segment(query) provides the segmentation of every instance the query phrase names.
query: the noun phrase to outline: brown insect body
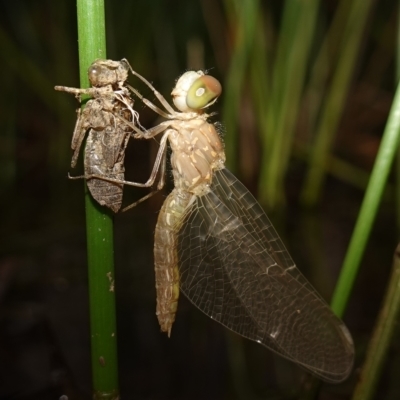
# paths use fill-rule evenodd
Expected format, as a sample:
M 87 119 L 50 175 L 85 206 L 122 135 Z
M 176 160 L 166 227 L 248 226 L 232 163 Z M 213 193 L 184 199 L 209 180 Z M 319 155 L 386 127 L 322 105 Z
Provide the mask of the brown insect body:
M 221 92 L 221 86 L 216 79 L 199 71 L 187 71 L 177 82 L 172 94 L 174 103 L 180 112 L 175 111 L 144 77 L 140 77 L 152 90 L 167 112 L 161 110 L 133 90 L 148 106 L 168 120 L 134 137 L 149 139 L 161 133 L 160 151 L 165 157 L 166 141 L 170 143 L 172 151 L 171 160 L 175 187 L 165 201 L 158 218 L 155 235 L 154 253 L 157 296 L 157 316 L 162 330 L 171 335 L 180 289 L 192 303 L 211 318 L 235 332 L 266 347 L 301 366 L 324 380 L 337 383 L 347 378 L 352 369 L 354 354 L 352 338 L 347 328 L 299 271 L 276 231 L 258 202 L 224 165 L 225 157 L 222 144 L 214 126 L 208 122 L 204 109 L 213 103 Z
M 214 126 L 206 121 L 207 115 L 200 116 L 196 113 L 191 120 L 173 120 L 168 122 L 169 129 L 164 133 L 168 137 L 172 150 L 171 161 L 173 172 L 175 188 L 166 199 L 159 214 L 155 234 L 155 245 L 154 249 L 157 298 L 157 309 L 156 313 L 162 330 L 170 335 L 171 330 L 175 317 L 179 295 L 179 271 L 178 267 L 179 259 L 177 249 L 177 233 L 180 229 L 185 216 L 185 212 L 190 208 L 190 204 L 196 197 L 207 193 L 215 170 L 223 168 L 225 157 L 222 144 Z
M 130 137 L 133 131 L 130 125 L 135 123 L 136 115 L 132 108 L 133 104 L 128 88 L 124 85 L 128 76 L 129 66 L 126 61 L 100 60 L 95 60 L 87 71 L 92 87 L 87 89 L 72 88 L 56 85 L 55 90 L 63 91 L 74 94 L 80 99 L 81 94 L 91 95 L 92 99 L 87 102 L 84 109 L 78 111 L 78 116 L 73 135 L 71 146 L 74 151 L 70 166 L 75 167 L 86 132 L 89 131 L 86 142 L 84 161 L 84 169 L 88 187 L 94 199 L 100 204 L 109 207 L 113 212 L 118 212 L 122 204 L 123 188 L 124 173 L 124 164 L 125 151 Z M 116 180 L 113 182 L 94 177 L 95 176 Z
M 124 177 L 125 170 L 124 165 L 125 151 L 132 133 L 131 128 L 115 117 L 115 114 L 122 115 L 127 121 L 132 120 L 131 114 L 117 102 L 114 103 L 112 111 L 107 111 L 103 108 L 99 114 L 93 116 L 91 120 L 93 125 L 89 131 L 86 141 L 84 158 L 85 176 L 97 175 L 122 181 Z M 88 187 L 94 199 L 101 205 L 109 207 L 114 213 L 118 212 L 122 203 L 124 183 L 112 182 L 101 179 L 93 178 L 87 180 Z M 90 105 L 90 109 L 97 109 L 91 105 Z M 89 101 L 94 102 L 99 99 Z

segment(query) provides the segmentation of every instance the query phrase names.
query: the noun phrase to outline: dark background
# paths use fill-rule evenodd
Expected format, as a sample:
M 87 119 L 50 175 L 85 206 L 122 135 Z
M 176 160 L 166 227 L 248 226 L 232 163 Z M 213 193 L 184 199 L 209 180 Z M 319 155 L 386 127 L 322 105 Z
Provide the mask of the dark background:
M 70 399 L 90 399 L 91 385 L 83 182 L 67 180 L 67 172 L 79 175 L 79 169 L 70 172 L 70 142 L 75 121 L 77 104 L 73 96 L 53 91 L 54 84 L 79 87 L 76 9 L 74 1 L 0 1 L 1 112 L 0 117 L 1 244 L 0 263 L 0 399 L 57 399 L 64 394 Z M 160 333 L 155 314 L 155 297 L 152 246 L 157 213 L 172 182 L 165 191 L 130 211 L 115 217 L 115 255 L 120 385 L 122 399 L 275 399 L 297 398 L 304 379 L 303 370 L 255 344 L 237 337 L 207 318 L 182 297 L 171 339 Z M 125 57 L 169 99 L 175 79 L 188 68 L 210 68 L 223 85 L 230 63 L 234 28 L 228 24 L 224 3 L 219 1 L 106 1 L 107 57 L 118 60 Z M 286 203 L 271 217 L 300 269 L 326 299 L 330 299 L 353 229 L 364 191 L 328 175 L 320 204 L 311 210 L 301 209 L 298 199 L 306 168 L 305 162 L 294 155 L 286 174 Z M 333 152 L 369 173 L 374 161 L 394 92 L 395 78 L 396 3 L 392 1 L 376 2 L 368 21 Z M 344 320 L 352 333 L 356 348 L 356 367 L 348 381 L 338 386 L 322 385 L 319 399 L 347 399 L 353 391 L 389 275 L 396 239 L 394 186 L 392 181 L 385 194 Z M 254 119 L 250 117 L 252 106 L 243 102 L 237 121 L 241 146 L 238 155 L 238 176 L 256 196 L 260 156 Z M 127 179 L 143 182 L 147 179 L 157 147 L 156 142 L 131 141 L 126 157 Z M 394 343 L 378 390 L 380 398 L 395 399 L 400 397 L 400 388 L 396 376 L 400 362 L 398 345 Z M 271 14 L 272 29 L 278 34 L 281 14 L 280 2 L 262 2 L 262 11 Z M 142 126 L 150 127 L 157 123 L 155 115 L 137 101 Z M 320 14 L 328 26 L 338 3 L 333 0 L 321 3 Z M 143 195 L 143 190 L 126 188 L 124 203 L 128 204 Z M 221 108 L 228 96 L 225 92 L 213 109 L 223 118 Z M 138 85 L 145 96 L 154 101 L 152 93 Z M 301 117 L 298 129 L 301 138 Z M 226 131 L 224 141 L 230 140 Z

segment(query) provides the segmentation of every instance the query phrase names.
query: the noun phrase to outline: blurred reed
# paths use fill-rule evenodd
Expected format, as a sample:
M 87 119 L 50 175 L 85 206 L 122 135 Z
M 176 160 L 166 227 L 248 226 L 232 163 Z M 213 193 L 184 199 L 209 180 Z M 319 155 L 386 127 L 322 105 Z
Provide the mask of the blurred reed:
M 156 7 L 150 2 L 124 2 L 113 2 L 108 5 L 107 16 L 109 57 L 116 59 L 127 57 L 136 69 L 150 79 L 166 94 L 173 86 L 173 80 L 185 67 L 187 42 L 195 36 L 204 42 L 206 68 L 218 64 L 216 74 L 225 77 L 222 116 L 226 129 L 225 141 L 229 168 L 240 172 L 240 139 L 248 133 L 239 129 L 243 99 L 250 99 L 259 142 L 259 154 L 243 162 L 257 164 L 257 157 L 261 158 L 256 178 L 260 202 L 271 211 L 275 211 L 285 204 L 285 179 L 291 160 L 300 161 L 307 169 L 306 179 L 301 192 L 301 203 L 310 208 L 320 203 L 325 177 L 329 175 L 360 189 L 368 188 L 344 263 L 344 273 L 335 292 L 333 307 L 338 314 L 343 314 L 369 237 L 379 204 L 382 198 L 391 164 L 398 145 L 397 94 L 395 99 L 371 178 L 368 171 L 341 158 L 333 149 L 339 124 L 345 110 L 346 100 L 363 46 L 368 18 L 373 4 L 372 0 L 338 1 L 336 9 L 328 10 L 329 4 L 315 0 L 303 1 L 297 0 L 275 3 L 225 0 L 221 3 L 203 0 L 199 3 L 179 3 L 180 11 L 186 18 L 176 19 L 175 8 L 159 0 Z M 10 73 L 2 82 L 4 89 L 16 76 L 33 90 L 39 100 L 55 112 L 63 130 L 49 135 L 49 170 L 64 170 L 70 157 L 69 144 L 71 133 L 71 102 L 65 96 L 55 95 L 52 89 L 55 83 L 71 84 L 74 79 L 74 57 L 75 41 L 71 42 L 68 29 L 64 25 L 68 11 L 67 2 L 46 1 L 46 5 L 57 18 L 48 27 L 46 51 L 54 57 L 48 65 L 40 61 L 43 55 L 33 50 L 29 53 L 23 52 L 15 40 L 0 26 L 0 43 L 4 64 Z M 5 131 L 9 166 L 1 171 L 3 181 L 12 181 L 18 172 L 15 156 L 16 133 L 12 128 L 15 118 L 15 98 L 8 98 L 2 106 L 10 124 Z M 21 13 L 21 22 L 34 50 L 43 40 L 32 21 L 35 17 L 41 21 L 34 7 L 27 5 L 25 13 Z M 99 257 L 112 263 L 112 230 L 105 245 L 95 240 L 89 257 Z M 96 218 L 107 221 L 105 230 L 111 230 L 111 218 L 93 207 Z M 89 62 L 85 61 L 81 68 L 83 80 Z M 88 234 L 96 229 L 88 219 Z M 55 81 L 54 76 L 64 76 L 65 82 Z M 100 256 L 101 252 L 106 247 L 108 256 Z M 387 198 L 392 196 L 392 190 L 386 190 Z M 90 62 L 101 55 L 93 54 Z M 218 10 L 212 16 L 213 6 Z M 98 36 L 105 40 L 103 32 Z
M 394 253 L 392 271 L 389 281 L 385 298 L 383 300 L 381 309 L 371 338 L 367 349 L 366 358 L 362 367 L 359 379 L 352 397 L 353 400 L 367 400 L 375 398 L 377 388 L 390 348 L 394 335 L 398 329 L 398 320 L 400 309 L 400 243 Z

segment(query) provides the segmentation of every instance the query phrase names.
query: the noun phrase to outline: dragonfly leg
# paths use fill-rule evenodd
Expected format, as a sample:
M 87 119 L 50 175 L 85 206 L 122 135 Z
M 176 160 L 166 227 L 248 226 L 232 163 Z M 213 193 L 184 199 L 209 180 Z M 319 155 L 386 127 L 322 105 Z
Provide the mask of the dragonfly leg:
M 117 179 L 98 174 L 91 174 L 76 176 L 72 176 L 68 174 L 68 179 L 98 179 L 110 182 L 118 183 L 129 186 L 142 187 L 151 187 L 154 183 L 161 164 L 161 170 L 165 175 L 165 163 L 166 145 L 168 136 L 166 133 L 162 138 L 155 162 L 153 168 L 151 175 L 146 183 L 140 183 L 128 181 L 121 179 Z M 162 185 L 158 184 L 158 191 L 162 188 L 164 184 L 164 178 L 159 180 L 162 181 Z
M 125 62 L 126 62 L 130 69 L 132 74 L 136 76 L 149 87 L 157 98 L 167 111 L 167 112 L 173 116 L 175 116 L 177 113 L 162 95 L 155 88 L 150 82 L 141 75 L 135 71 L 133 69 L 129 63 L 126 59 L 121 60 Z
M 120 120 L 130 127 L 130 128 L 136 132 L 133 136 L 138 139 L 150 139 L 164 131 L 168 128 L 171 122 L 169 121 L 165 121 L 154 127 L 149 129 L 143 129 L 145 128 L 140 129 L 131 122 L 127 120 L 121 116 L 117 114 L 115 116 Z
M 74 94 L 77 99 L 81 102 L 81 95 L 86 94 L 91 96 L 95 93 L 95 89 L 93 88 L 75 88 L 63 86 L 55 86 L 54 89 L 58 91 L 63 91 L 69 93 Z
M 159 192 L 160 189 L 157 188 L 157 189 L 151 192 L 145 196 L 133 203 L 127 206 L 121 210 L 121 212 L 125 212 L 135 207 L 139 204 L 143 202 L 154 195 Z
M 160 148 L 158 152 L 151 176 L 155 175 L 154 176 L 154 180 L 157 173 L 157 171 L 161 163 L 161 168 L 160 179 L 157 186 L 157 189 L 135 202 L 124 208 L 120 211 L 124 212 L 136 206 L 140 203 L 146 200 L 151 197 L 158 192 L 163 188 L 165 183 L 166 161 L 166 144 L 168 136 L 166 133 L 161 140 Z
M 121 179 L 111 178 L 103 175 L 97 174 L 89 174 L 76 176 L 72 176 L 68 173 L 68 178 L 72 180 L 79 179 L 84 179 L 88 180 L 93 179 L 97 179 L 109 182 L 118 183 L 125 185 L 139 187 L 149 187 L 149 186 L 145 184 L 128 181 Z
M 148 107 L 158 114 L 165 118 L 170 119 L 174 118 L 176 114 L 171 114 L 167 113 L 158 107 L 149 100 L 140 94 L 140 92 L 128 84 L 127 85 L 127 86 L 143 103 Z
M 122 209 L 121 212 L 124 212 L 134 207 L 151 197 L 157 193 L 163 188 L 165 183 L 166 161 L 166 151 L 160 152 L 160 149 L 156 157 L 158 157 L 160 153 L 162 158 L 161 162 L 161 166 L 160 179 L 157 186 L 157 189 L 151 192 L 147 195 L 137 201 Z M 167 135 L 163 135 L 162 141 L 165 137 L 165 142 L 167 139 Z M 156 163 L 153 169 L 153 173 L 155 171 Z M 161 149 L 161 144 L 160 147 Z
M 136 138 L 150 139 L 156 136 L 164 131 L 169 127 L 170 123 L 170 121 L 164 121 L 158 125 L 142 132 L 142 133 L 137 135 Z
M 71 147 L 74 151 L 71 161 L 71 166 L 73 169 L 76 165 L 80 150 L 83 141 L 87 130 L 89 128 L 89 124 L 87 122 L 87 117 L 88 111 L 85 112 L 86 108 L 82 111 L 80 108 L 77 110 L 77 114 L 78 114 L 72 138 Z

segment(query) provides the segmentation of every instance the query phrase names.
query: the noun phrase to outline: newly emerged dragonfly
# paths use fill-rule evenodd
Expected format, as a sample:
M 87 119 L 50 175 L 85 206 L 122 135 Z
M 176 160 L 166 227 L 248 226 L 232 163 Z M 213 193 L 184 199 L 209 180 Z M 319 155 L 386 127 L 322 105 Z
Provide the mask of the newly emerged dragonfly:
M 168 120 L 135 136 L 149 139 L 163 132 L 158 159 L 166 157 L 166 143 L 168 139 L 172 150 L 171 162 L 175 187 L 166 199 L 160 212 L 155 232 L 154 252 L 157 295 L 157 314 L 161 329 L 170 335 L 177 308 L 180 289 L 192 303 L 207 315 L 238 334 L 257 342 L 305 368 L 320 378 L 330 382 L 341 382 L 350 374 L 353 364 L 354 348 L 351 336 L 346 327 L 296 267 L 290 255 L 258 202 L 224 165 L 225 156 L 222 142 L 214 125 L 210 123 L 204 110 L 216 101 L 221 92 L 221 85 L 216 79 L 199 71 L 188 71 L 179 78 L 172 92 L 173 102 L 179 111 L 175 111 L 147 80 L 131 71 L 148 85 L 165 109 L 165 112 L 143 97 L 134 89 L 130 88 L 147 105 Z
M 84 160 L 84 176 L 71 178 L 86 178 L 88 187 L 95 200 L 100 204 L 108 207 L 115 212 L 119 211 L 122 203 L 123 191 L 125 150 L 133 131 L 132 127 L 137 123 L 138 114 L 133 109 L 133 102 L 128 89 L 125 85 L 130 67 L 129 63 L 125 59 L 118 61 L 97 59 L 93 62 L 88 70 L 89 81 L 93 87 L 86 89 L 73 88 L 62 86 L 55 86 L 56 90 L 74 94 L 80 100 L 81 95 L 86 94 L 93 98 L 87 102 L 82 112 L 79 108 L 71 146 L 74 151 L 71 163 L 72 168 L 76 166 L 80 150 L 87 131 L 89 131 L 86 140 Z M 133 186 L 146 187 L 151 186 L 155 181 L 149 181 L 144 184 L 129 182 L 125 183 Z

